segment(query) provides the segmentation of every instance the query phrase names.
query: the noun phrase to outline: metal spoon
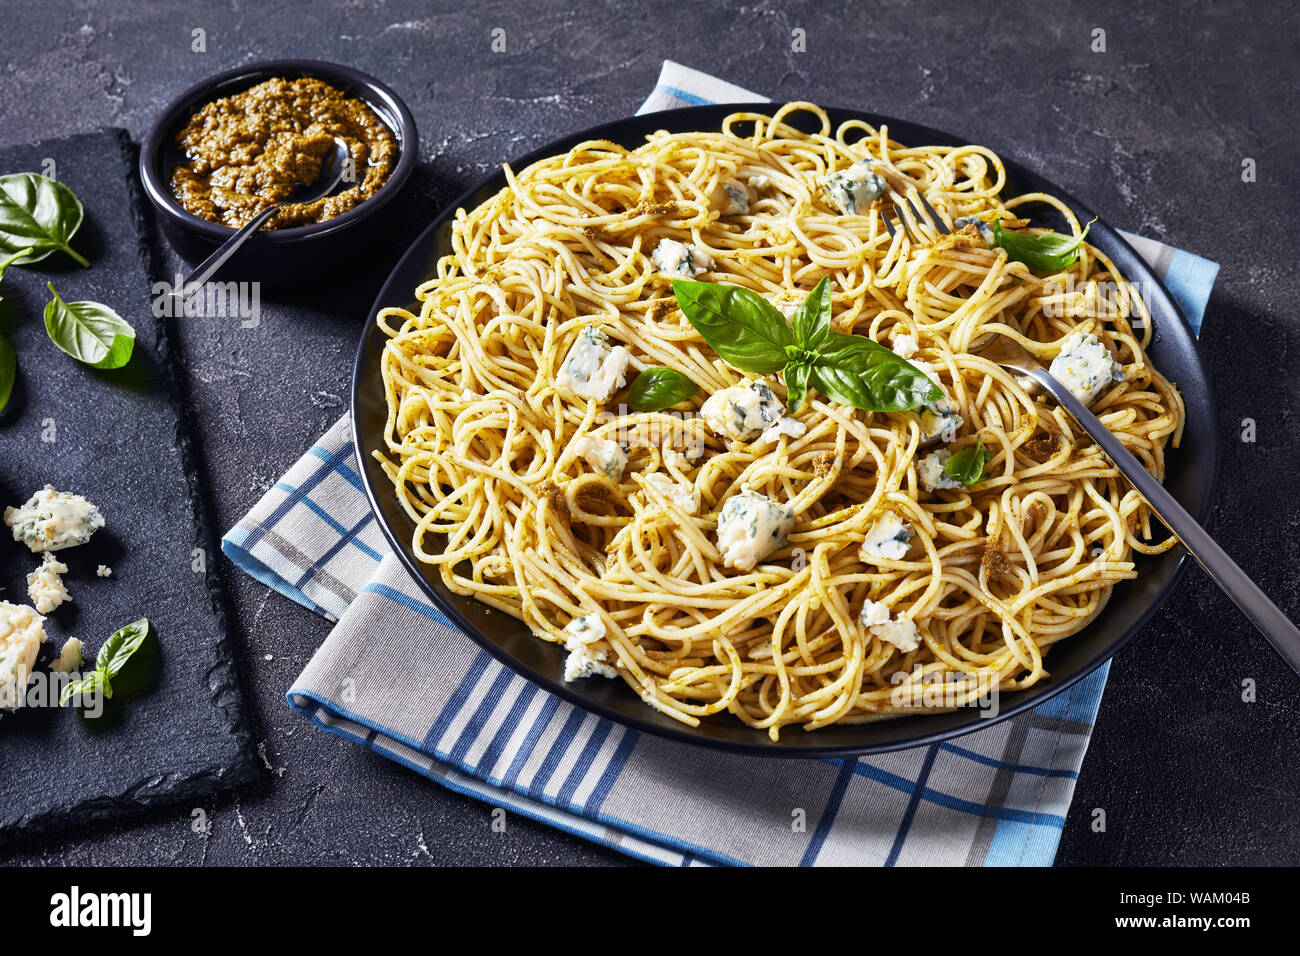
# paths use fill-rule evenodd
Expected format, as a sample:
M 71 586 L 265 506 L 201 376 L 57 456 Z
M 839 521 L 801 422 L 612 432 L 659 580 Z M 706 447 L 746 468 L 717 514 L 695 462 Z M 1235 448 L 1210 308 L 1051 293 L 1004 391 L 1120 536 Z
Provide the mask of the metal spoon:
M 1137 490 L 1160 519 L 1202 566 L 1221 589 L 1260 631 L 1284 660 L 1300 674 L 1300 631 L 1175 499 L 1072 392 L 1050 375 L 1034 356 L 1012 339 L 992 333 L 973 345 L 969 351 L 998 365 L 1018 379 L 1031 396 L 1044 389 L 1065 408 Z
M 175 293 L 183 304 L 205 283 L 284 205 L 309 203 L 328 196 L 335 191 L 343 179 L 349 154 L 347 146 L 339 137 L 334 137 L 334 149 L 324 157 L 318 177 L 313 182 L 298 185 L 285 200 L 270 206 L 258 213 L 236 232 L 195 269 Z

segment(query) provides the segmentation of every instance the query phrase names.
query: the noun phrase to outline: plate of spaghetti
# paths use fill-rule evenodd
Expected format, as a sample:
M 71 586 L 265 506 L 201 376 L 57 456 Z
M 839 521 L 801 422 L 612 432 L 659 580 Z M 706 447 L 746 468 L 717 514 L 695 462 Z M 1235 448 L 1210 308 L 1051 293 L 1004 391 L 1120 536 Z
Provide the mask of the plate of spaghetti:
M 864 753 L 918 745 L 978 729 L 1060 693 L 1108 659 L 1162 604 L 1182 571 L 1183 552 L 1066 411 L 1029 393 L 979 351 L 992 334 L 1014 337 L 1071 387 L 1193 514 L 1206 514 L 1216 469 L 1212 399 L 1189 326 L 1160 282 L 1114 229 L 1039 175 L 957 136 L 868 113 L 793 103 L 690 108 L 629 119 L 570 136 L 506 166 L 432 222 L 387 280 L 361 338 L 353 384 L 354 434 L 366 492 L 395 553 L 434 602 L 476 642 L 521 674 L 596 714 L 661 735 L 734 750 L 802 756 Z M 927 203 L 948 229 L 920 213 Z

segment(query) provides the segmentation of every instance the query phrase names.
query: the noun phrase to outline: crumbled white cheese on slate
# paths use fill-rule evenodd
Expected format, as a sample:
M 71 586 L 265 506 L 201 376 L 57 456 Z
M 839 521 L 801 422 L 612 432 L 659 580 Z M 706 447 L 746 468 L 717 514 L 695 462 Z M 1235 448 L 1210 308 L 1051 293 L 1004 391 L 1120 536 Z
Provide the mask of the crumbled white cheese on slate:
M 1124 374 L 1120 365 L 1095 335 L 1074 333 L 1067 338 L 1049 368 L 1050 374 L 1065 386 L 1086 405 L 1090 405 L 1097 400 L 1111 383 L 1123 380 Z
M 645 476 L 645 483 L 668 500 L 680 510 L 689 515 L 698 514 L 699 506 L 698 497 L 693 487 L 676 481 L 663 473 L 653 473 Z
M 604 332 L 593 324 L 583 328 L 562 364 L 556 383 L 569 388 L 580 395 L 600 401 L 607 399 L 613 392 L 625 384 L 627 369 L 631 355 L 623 345 L 610 346 Z
M 589 435 L 583 435 L 575 440 L 572 447 L 575 453 L 585 458 L 592 468 L 616 481 L 620 481 L 628 461 L 628 453 L 615 441 L 597 438 Z
M 864 215 L 873 202 L 883 194 L 887 188 L 884 178 L 871 171 L 876 162 L 871 159 L 864 159 L 856 162 L 846 170 L 830 174 L 822 182 L 832 205 L 844 215 Z
M 101 564 L 97 567 L 96 574 L 100 577 L 106 578 L 111 576 L 113 572 L 109 566 Z
M 564 681 L 569 682 L 596 674 L 608 678 L 617 677 L 617 671 L 607 664 L 608 654 L 603 650 L 593 651 L 590 645 L 604 638 L 607 632 L 604 623 L 597 613 L 573 618 L 565 628 L 566 638 L 565 646 L 569 653 L 565 664 Z
M 83 664 L 83 643 L 75 637 L 67 640 L 64 644 L 57 659 L 52 663 L 51 668 L 54 672 L 67 673 L 79 670 Z
M 898 561 L 904 560 L 910 548 L 912 529 L 893 512 L 886 512 L 876 520 L 868 531 L 860 548 L 860 556 L 865 563 L 877 563 L 880 559 Z
M 53 551 L 84 544 L 105 524 L 104 518 L 96 506 L 80 495 L 56 491 L 52 485 L 47 485 L 20 507 L 7 507 L 4 513 L 4 522 L 13 529 L 13 540 L 23 542 L 34 553 Z
M 793 525 L 793 511 L 791 507 L 747 489 L 729 498 L 718 519 L 717 545 L 726 566 L 746 571 L 752 570 L 761 559 L 786 545 L 789 532 Z
M 40 567 L 27 575 L 28 595 L 39 614 L 49 614 L 65 601 L 70 600 L 70 595 L 61 577 L 68 572 L 68 566 L 54 557 L 52 553 L 46 552 Z
M 20 705 L 22 695 L 25 690 L 41 644 L 46 638 L 43 626 L 43 618 L 30 606 L 0 602 L 0 710 L 14 710 Z
M 731 215 L 748 214 L 750 207 L 749 193 L 745 184 L 737 180 L 733 179 L 721 183 L 717 191 L 717 205 L 721 206 L 722 215 Z
M 961 482 L 945 474 L 944 469 L 953 452 L 947 449 L 942 449 L 925 456 L 918 464 L 918 476 L 923 486 L 929 491 L 954 489 L 962 486 Z
M 713 262 L 708 254 L 690 244 L 685 244 L 669 238 L 663 238 L 658 244 L 651 257 L 652 262 L 659 273 L 684 277 L 692 277 L 712 268 Z
M 981 238 L 990 248 L 994 242 L 994 234 L 990 225 L 981 218 L 974 216 L 958 217 L 954 222 L 954 229 L 959 231 L 969 224 L 975 226 Z
M 729 387 L 716 392 L 705 401 L 701 409 L 701 415 L 711 430 L 722 437 L 740 441 L 752 441 L 781 419 L 783 410 L 782 404 L 773 394 L 769 387 L 761 383 L 751 382 L 746 385 Z

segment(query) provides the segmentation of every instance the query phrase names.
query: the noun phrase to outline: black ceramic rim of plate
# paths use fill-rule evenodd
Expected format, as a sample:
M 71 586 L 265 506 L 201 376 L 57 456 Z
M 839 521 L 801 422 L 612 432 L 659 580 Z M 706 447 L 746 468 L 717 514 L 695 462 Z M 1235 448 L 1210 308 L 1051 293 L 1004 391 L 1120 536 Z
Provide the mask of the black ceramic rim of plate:
M 317 77 L 366 102 L 393 134 L 398 144 L 398 159 L 387 180 L 375 194 L 348 211 L 321 222 L 278 230 L 263 230 L 248 240 L 249 244 L 286 246 L 299 244 L 335 234 L 376 214 L 399 193 L 418 161 L 418 134 L 412 112 L 392 89 L 374 77 L 344 65 L 305 59 L 286 59 L 247 64 L 218 73 L 187 88 L 164 107 L 145 138 L 140 152 L 139 171 L 146 195 L 158 213 L 180 227 L 217 244 L 226 241 L 237 229 L 207 220 L 185 210 L 174 197 L 169 186 L 170 170 L 184 158 L 175 143 L 176 134 L 196 109 L 216 99 L 238 93 L 262 81 L 275 77 Z
M 563 682 L 564 647 L 536 638 L 521 621 L 451 591 L 411 551 L 414 525 L 399 505 L 387 478 L 369 451 L 382 446 L 387 409 L 378 364 L 385 338 L 373 319 L 383 307 L 418 308 L 413 293 L 445 251 L 455 210 L 473 208 L 506 185 L 500 170 L 466 192 L 431 223 L 394 268 L 373 305 L 358 347 L 352 387 L 353 437 L 364 488 L 377 521 L 394 552 L 433 603 L 480 646 L 516 673 L 593 714 L 650 734 L 722 750 L 772 757 L 832 757 L 860 755 L 933 744 L 991 726 L 1062 693 L 1099 667 L 1137 634 L 1168 598 L 1189 560 L 1180 546 L 1156 557 L 1135 556 L 1140 576 L 1117 586 L 1106 605 L 1084 630 L 1052 647 L 1045 660 L 1050 675 L 1029 689 L 1000 695 L 998 715 L 982 720 L 975 710 L 901 717 L 851 725 L 839 724 L 812 732 L 786 726 L 778 744 L 726 713 L 704 719 L 692 728 L 649 708 L 622 680 Z M 1191 329 L 1166 288 L 1115 229 L 1098 219 L 1088 237 L 1130 281 L 1141 282 L 1155 328 L 1149 353 L 1156 367 L 1180 388 L 1188 411 L 1181 448 L 1169 454 L 1166 486 L 1203 524 L 1209 513 L 1218 471 L 1213 395 Z M 615 121 L 561 138 L 511 163 L 516 170 L 587 140 L 606 139 L 633 148 L 656 130 L 682 131 L 719 129 L 722 118 L 737 111 L 771 114 L 780 104 L 757 103 L 688 107 Z M 826 108 L 834 126 L 854 119 L 889 128 L 890 137 L 906 144 L 966 145 L 972 141 L 910 122 L 853 110 Z M 1008 175 L 1007 196 L 1042 191 L 1058 196 L 1085 222 L 1095 216 L 1088 207 L 1042 177 L 1003 156 Z

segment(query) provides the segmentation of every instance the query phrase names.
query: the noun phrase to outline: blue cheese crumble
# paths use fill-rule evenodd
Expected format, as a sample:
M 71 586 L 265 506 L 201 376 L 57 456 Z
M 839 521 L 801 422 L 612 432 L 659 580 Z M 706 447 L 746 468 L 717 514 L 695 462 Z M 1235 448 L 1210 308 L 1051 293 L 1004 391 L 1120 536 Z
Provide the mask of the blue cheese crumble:
M 881 560 L 899 561 L 904 560 L 911 546 L 912 529 L 893 512 L 886 512 L 876 520 L 868 531 L 860 548 L 860 556 L 865 563 L 877 563 Z
M 564 680 L 568 682 L 596 675 L 612 679 L 618 675 L 615 669 L 607 663 L 608 653 L 604 650 L 593 650 L 591 645 L 606 637 L 606 627 L 597 613 L 573 618 L 565 628 L 566 639 L 565 646 L 569 652 L 565 665 Z
M 41 566 L 27 575 L 28 595 L 36 610 L 41 614 L 49 614 L 71 598 L 61 576 L 68 572 L 68 566 L 54 557 L 52 553 L 45 552 Z
M 84 664 L 83 653 L 83 643 L 75 637 L 71 637 L 64 643 L 59 655 L 51 665 L 51 670 L 57 673 L 67 673 L 79 671 Z
M 572 390 L 582 396 L 600 401 L 607 399 L 613 392 L 625 384 L 627 367 L 630 361 L 630 353 L 621 345 L 610 347 L 606 335 L 595 325 L 584 327 L 563 362 L 555 383 Z
M 723 215 L 740 215 L 750 213 L 750 198 L 748 189 L 745 184 L 737 180 L 733 179 L 722 182 L 715 192 L 715 206 L 719 207 Z
M 871 159 L 864 159 L 856 162 L 846 170 L 830 174 L 823 181 L 823 186 L 832 206 L 843 215 L 864 215 L 874 201 L 884 194 L 887 187 L 884 178 L 872 171 L 875 161 Z
M 947 449 L 942 449 L 931 453 L 922 458 L 917 467 L 919 480 L 928 491 L 957 489 L 963 486 L 961 482 L 946 475 L 944 470 L 953 452 Z
M 717 544 L 725 566 L 751 572 L 761 559 L 785 546 L 794 521 L 793 508 L 750 490 L 745 490 L 731 497 L 724 506 L 718 520 Z
M 956 440 L 958 430 L 964 423 L 964 419 L 950 400 L 942 398 L 923 404 L 915 413 L 919 420 L 921 431 L 921 445 L 930 444 L 936 441 L 950 443 Z M 918 350 L 916 338 L 907 334 L 897 334 L 892 338 L 891 351 L 908 361 L 929 377 L 940 389 L 944 387 L 933 374 L 933 367 L 927 363 L 914 358 Z
M 1120 365 L 1094 334 L 1073 333 L 1064 342 L 1059 353 L 1050 365 L 1049 372 L 1058 381 L 1065 386 L 1085 405 L 1092 405 L 1111 384 L 1124 379 L 1124 374 Z
M 762 435 L 782 418 L 783 406 L 768 386 L 757 382 L 751 382 L 743 386 L 734 386 L 717 391 L 707 399 L 701 408 L 701 415 L 710 429 L 718 436 L 738 441 L 752 441 Z
M 974 216 L 958 217 L 954 222 L 954 231 L 959 231 L 968 226 L 974 226 L 982 239 L 987 246 L 992 247 L 994 243 L 994 234 L 990 225 L 981 218 Z
M 611 440 L 601 439 L 585 434 L 574 441 L 572 447 L 575 454 L 584 457 L 594 470 L 616 481 L 620 481 L 628 461 L 628 454 L 619 443 Z
M 694 516 L 699 510 L 699 499 L 694 487 L 674 480 L 666 474 L 656 472 L 645 476 L 644 481 L 646 486 L 652 489 L 685 514 Z
M 711 269 L 713 264 L 710 255 L 689 244 L 685 244 L 669 238 L 664 238 L 658 244 L 651 256 L 651 260 L 657 271 L 663 274 L 689 278 Z
M 81 545 L 89 541 L 94 532 L 104 527 L 105 521 L 98 508 L 81 495 L 57 491 L 52 485 L 47 485 L 21 506 L 5 508 L 4 521 L 12 529 L 14 541 L 24 542 L 33 553 L 48 552 Z
M 0 710 L 14 710 L 20 706 L 41 644 L 46 638 L 43 625 L 45 619 L 31 607 L 0 601 Z
M 900 614 L 891 620 L 888 607 L 884 604 L 867 599 L 864 603 L 859 616 L 860 624 L 873 635 L 906 653 L 916 650 L 921 643 L 915 622 Z

